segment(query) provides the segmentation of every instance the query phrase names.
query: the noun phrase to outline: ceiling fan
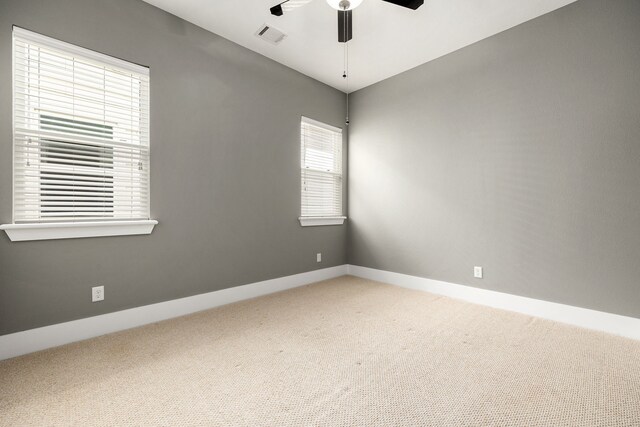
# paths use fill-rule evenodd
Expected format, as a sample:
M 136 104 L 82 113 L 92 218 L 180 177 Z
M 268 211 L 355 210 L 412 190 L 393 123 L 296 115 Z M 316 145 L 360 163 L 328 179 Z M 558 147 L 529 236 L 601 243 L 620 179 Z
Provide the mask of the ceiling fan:
M 352 10 L 361 4 L 362 0 L 326 0 L 329 5 L 338 11 L 338 41 L 343 44 L 352 39 Z M 280 3 L 270 8 L 271 15 L 282 16 L 283 14 L 308 3 L 313 0 L 285 0 Z M 419 8 L 424 2 L 424 0 L 381 0 L 389 3 L 415 10 Z

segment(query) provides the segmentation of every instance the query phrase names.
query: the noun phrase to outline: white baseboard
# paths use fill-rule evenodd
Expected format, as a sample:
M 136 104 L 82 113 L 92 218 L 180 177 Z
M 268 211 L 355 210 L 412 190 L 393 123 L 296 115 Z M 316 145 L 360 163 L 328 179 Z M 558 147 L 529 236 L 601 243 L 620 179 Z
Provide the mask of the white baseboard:
M 450 297 L 482 305 L 516 312 L 594 330 L 600 331 L 633 339 L 640 340 L 640 319 L 572 306 L 482 289 L 419 277 L 353 265 L 348 265 L 348 271 L 350 275 L 408 288 L 419 290 Z
M 198 295 L 96 316 L 0 336 L 0 360 L 6 359 L 61 345 L 168 319 L 185 315 L 235 302 L 269 294 L 340 276 L 347 274 L 347 265 L 337 266 L 230 288 Z
M 352 265 L 342 265 L 334 267 L 249 284 L 165 302 L 135 308 L 0 336 L 0 360 L 6 359 L 151 323 L 185 315 L 235 302 L 265 295 L 348 274 L 359 277 L 463 300 L 474 303 L 507 310 L 640 340 L 640 319 L 492 291 L 397 273 Z

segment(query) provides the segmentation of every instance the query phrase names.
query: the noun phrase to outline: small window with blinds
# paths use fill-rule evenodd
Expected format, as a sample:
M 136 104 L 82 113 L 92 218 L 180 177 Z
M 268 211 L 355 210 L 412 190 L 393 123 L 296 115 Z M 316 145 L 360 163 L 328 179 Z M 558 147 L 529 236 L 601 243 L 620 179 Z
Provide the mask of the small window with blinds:
M 310 225 L 329 225 L 342 224 L 344 220 L 342 208 L 342 129 L 303 117 L 301 121 L 301 214 L 300 221 L 303 226 Z
M 149 73 L 147 68 L 14 27 L 13 35 L 14 195 L 13 215 L 15 224 L 96 221 L 149 220 Z

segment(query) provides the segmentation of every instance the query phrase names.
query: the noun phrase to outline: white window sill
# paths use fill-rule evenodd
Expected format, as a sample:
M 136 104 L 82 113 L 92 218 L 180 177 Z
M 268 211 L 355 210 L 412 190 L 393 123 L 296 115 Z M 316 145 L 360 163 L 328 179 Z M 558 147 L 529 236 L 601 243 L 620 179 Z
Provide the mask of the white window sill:
M 103 221 L 83 222 L 71 223 L 73 222 L 50 223 L 14 224 L 8 224 L 0 225 L 0 230 L 4 230 L 7 234 L 11 241 L 25 241 L 59 239 L 113 236 L 150 234 L 158 221 L 154 220 L 135 220 L 133 221 Z
M 343 224 L 346 219 L 346 216 L 337 216 L 335 217 L 299 217 L 300 224 L 304 227 L 311 226 L 341 225 Z

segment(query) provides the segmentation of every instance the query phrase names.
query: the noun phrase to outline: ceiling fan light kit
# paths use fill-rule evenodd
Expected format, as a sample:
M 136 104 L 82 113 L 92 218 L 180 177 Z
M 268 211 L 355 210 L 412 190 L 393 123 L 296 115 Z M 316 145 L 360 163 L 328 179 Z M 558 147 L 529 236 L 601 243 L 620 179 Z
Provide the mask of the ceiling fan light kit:
M 327 3 L 333 8 L 340 11 L 350 10 L 354 9 L 361 4 L 363 0 L 327 0 Z

